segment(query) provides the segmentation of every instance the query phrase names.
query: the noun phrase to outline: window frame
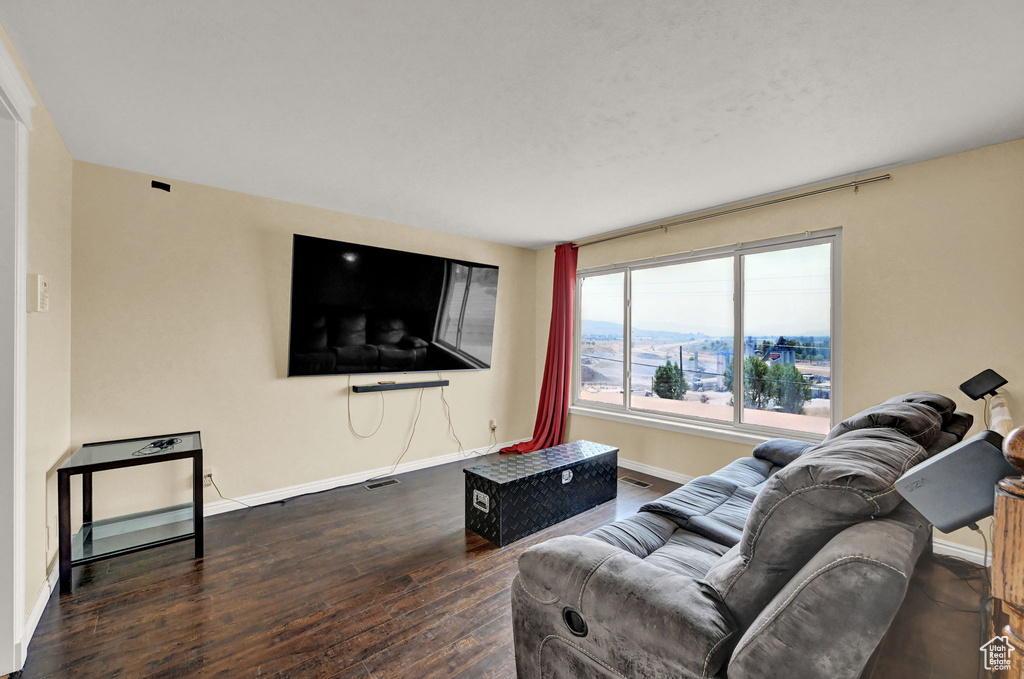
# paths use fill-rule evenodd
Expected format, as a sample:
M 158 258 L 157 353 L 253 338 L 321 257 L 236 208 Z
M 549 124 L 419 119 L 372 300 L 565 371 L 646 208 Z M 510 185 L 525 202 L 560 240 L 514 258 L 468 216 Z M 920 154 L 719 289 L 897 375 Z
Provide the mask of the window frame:
M 435 338 L 434 343 L 446 351 L 480 369 L 489 369 L 489 365 L 461 348 L 463 328 L 470 290 L 473 281 L 474 273 L 477 269 L 490 268 L 498 268 L 483 266 L 449 259 L 446 264 L 445 278 L 442 293 L 442 300 L 435 325 Z M 453 288 L 455 265 L 466 267 L 467 271 L 466 285 L 462 295 L 458 320 L 456 324 L 456 345 L 452 344 L 443 338 L 443 330 L 448 311 L 454 301 Z
M 743 355 L 744 332 L 743 317 L 745 295 L 744 286 L 744 256 L 830 243 L 830 426 L 836 425 L 841 411 L 841 385 L 842 253 L 842 227 L 787 236 L 582 269 L 577 271 L 576 299 L 581 300 L 583 279 L 594 276 L 622 272 L 624 276 L 623 321 L 623 404 L 619 405 L 581 400 L 581 303 L 574 304 L 574 328 L 572 382 L 573 396 L 569 413 L 747 443 L 755 443 L 775 437 L 780 437 L 818 442 L 824 437 L 820 434 L 745 423 L 742 419 L 744 406 L 742 398 L 734 398 L 733 420 L 729 421 L 633 408 L 631 402 L 632 333 L 631 312 L 631 275 L 633 271 L 714 259 L 733 258 L 733 271 L 734 357 Z M 734 369 L 733 393 L 743 393 L 743 371 Z

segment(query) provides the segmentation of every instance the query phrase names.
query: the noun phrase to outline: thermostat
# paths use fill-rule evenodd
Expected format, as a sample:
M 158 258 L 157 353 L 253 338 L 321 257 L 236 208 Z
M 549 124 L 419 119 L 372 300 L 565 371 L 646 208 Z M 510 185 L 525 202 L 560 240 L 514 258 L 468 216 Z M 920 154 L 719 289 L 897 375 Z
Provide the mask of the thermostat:
M 45 276 L 38 274 L 30 274 L 28 284 L 28 312 L 47 312 L 49 309 L 49 295 L 48 282 Z

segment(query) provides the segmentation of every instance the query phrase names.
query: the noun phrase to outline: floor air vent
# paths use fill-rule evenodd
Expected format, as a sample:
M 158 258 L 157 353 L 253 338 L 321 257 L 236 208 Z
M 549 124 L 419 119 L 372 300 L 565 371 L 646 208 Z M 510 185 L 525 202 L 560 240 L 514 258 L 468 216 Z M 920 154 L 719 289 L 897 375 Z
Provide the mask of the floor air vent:
M 651 487 L 651 483 L 644 482 L 634 478 L 625 476 L 619 478 L 619 480 L 628 484 L 638 487 L 643 488 L 647 488 Z
M 396 479 L 389 479 L 367 484 L 363 486 L 368 490 L 374 490 L 385 487 L 395 485 L 400 483 L 400 481 Z

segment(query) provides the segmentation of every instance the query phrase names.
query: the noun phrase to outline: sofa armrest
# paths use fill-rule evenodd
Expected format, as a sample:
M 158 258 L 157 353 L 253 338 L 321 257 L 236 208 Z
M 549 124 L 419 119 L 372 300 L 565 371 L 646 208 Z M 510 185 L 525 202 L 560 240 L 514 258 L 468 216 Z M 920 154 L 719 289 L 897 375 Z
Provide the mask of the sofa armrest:
M 560 639 L 566 647 L 562 651 L 570 656 L 578 652 L 625 676 L 702 678 L 715 675 L 727 659 L 727 641 L 736 631 L 731 616 L 709 587 L 697 579 L 662 569 L 620 549 L 597 540 L 576 536 L 556 538 L 526 550 L 520 557 L 518 587 L 526 594 L 520 607 L 514 593 L 517 657 L 521 646 L 539 646 L 528 654 L 530 663 L 560 662 L 541 653 L 546 644 L 554 655 Z M 573 636 L 561 616 L 566 606 L 576 609 L 588 625 L 586 637 Z M 541 665 L 534 674 L 521 672 L 520 677 L 551 675 L 541 671 Z
M 738 641 L 728 665 L 729 679 L 762 679 L 771 677 L 840 678 L 856 679 L 881 640 L 902 602 L 914 567 L 931 534 L 930 525 L 906 502 L 884 518 L 862 522 L 842 531 L 805 565 L 759 614 Z
M 406 335 L 399 341 L 399 346 L 403 348 L 412 349 L 426 348 L 428 346 L 428 342 L 418 337 L 410 335 Z
M 754 457 L 768 461 L 777 466 L 786 466 L 817 444 L 785 438 L 774 438 L 763 442 L 754 448 L 752 453 Z

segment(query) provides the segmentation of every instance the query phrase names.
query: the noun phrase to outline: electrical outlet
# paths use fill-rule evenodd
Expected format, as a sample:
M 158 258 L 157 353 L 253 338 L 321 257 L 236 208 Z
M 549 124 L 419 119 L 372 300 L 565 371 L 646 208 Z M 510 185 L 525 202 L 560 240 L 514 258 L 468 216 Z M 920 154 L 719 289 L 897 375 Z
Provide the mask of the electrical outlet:
M 204 468 L 203 473 L 203 487 L 211 487 L 213 484 L 212 478 L 213 478 L 213 468 Z
M 494 419 L 490 419 L 489 422 L 489 427 L 492 432 L 497 430 L 498 426 L 497 421 Z

